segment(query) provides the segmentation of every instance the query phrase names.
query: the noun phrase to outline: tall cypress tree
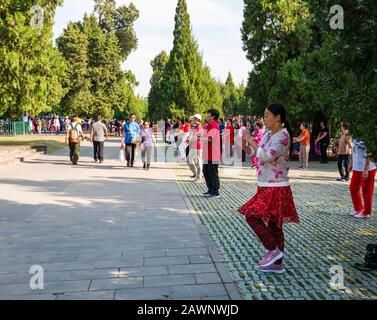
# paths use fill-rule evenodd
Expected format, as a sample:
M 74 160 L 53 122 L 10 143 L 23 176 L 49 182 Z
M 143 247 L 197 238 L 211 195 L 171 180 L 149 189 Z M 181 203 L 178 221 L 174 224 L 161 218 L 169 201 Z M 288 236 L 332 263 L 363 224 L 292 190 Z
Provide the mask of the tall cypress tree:
M 118 83 L 122 80 L 121 61 L 121 51 L 116 37 L 113 32 L 107 33 L 101 28 L 95 16 L 84 17 L 83 32 L 88 36 L 88 63 L 90 76 L 92 85 L 91 90 L 93 97 L 93 103 L 91 115 L 99 114 L 108 119 L 114 116 L 114 110 L 117 106 L 119 102 L 117 93 Z
M 56 40 L 59 49 L 70 68 L 67 69 L 65 76 L 62 81 L 63 85 L 67 90 L 66 94 L 60 104 L 60 111 L 67 115 L 80 114 L 87 114 L 91 113 L 91 108 L 93 101 L 93 97 L 91 91 L 91 83 L 88 65 L 88 37 L 82 30 L 81 23 L 69 23 L 62 36 Z
M 163 112 L 168 116 L 185 116 L 195 113 L 203 113 L 210 107 L 221 108 L 220 96 L 218 88 L 215 84 L 208 67 L 203 65 L 203 59 L 199 52 L 197 41 L 193 38 L 190 22 L 190 18 L 185 0 L 178 0 L 175 17 L 174 40 L 173 47 L 170 53 L 170 59 L 166 66 L 161 84 L 164 93 L 163 102 Z
M 227 79 L 223 87 L 222 93 L 223 95 L 223 100 L 224 98 L 222 105 L 224 112 L 227 115 L 232 115 L 237 113 L 238 109 L 239 99 L 239 95 L 231 73 L 229 71 Z
M 166 66 L 169 60 L 168 54 L 164 51 L 163 51 L 155 57 L 151 62 L 153 73 L 150 81 L 151 87 L 148 97 L 148 116 L 152 119 L 150 120 L 156 121 L 164 117 L 165 115 L 163 111 L 162 98 L 163 100 L 163 92 L 161 87 L 162 77 Z

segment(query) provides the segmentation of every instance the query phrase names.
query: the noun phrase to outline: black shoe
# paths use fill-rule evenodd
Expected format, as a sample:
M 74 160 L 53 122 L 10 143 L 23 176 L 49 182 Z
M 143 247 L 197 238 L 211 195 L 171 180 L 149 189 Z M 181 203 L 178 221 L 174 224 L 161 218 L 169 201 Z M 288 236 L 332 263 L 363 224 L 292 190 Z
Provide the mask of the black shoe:
M 132 162 L 131 165 L 132 169 L 134 166 L 134 164 Z
M 150 168 L 150 165 L 148 164 L 146 168 L 147 172 Z
M 143 164 L 143 169 L 146 169 L 146 163 Z
M 203 193 L 204 198 L 205 197 L 207 197 L 211 196 L 212 193 L 210 191 Z
M 127 167 L 130 167 L 130 162 L 127 162 Z
M 365 264 L 366 263 L 355 263 L 355 268 L 356 268 L 361 271 L 368 272 L 375 270 L 377 269 L 375 268 L 374 268 Z
M 220 194 L 216 193 L 218 194 L 212 194 L 207 198 L 212 199 L 216 199 L 221 197 Z

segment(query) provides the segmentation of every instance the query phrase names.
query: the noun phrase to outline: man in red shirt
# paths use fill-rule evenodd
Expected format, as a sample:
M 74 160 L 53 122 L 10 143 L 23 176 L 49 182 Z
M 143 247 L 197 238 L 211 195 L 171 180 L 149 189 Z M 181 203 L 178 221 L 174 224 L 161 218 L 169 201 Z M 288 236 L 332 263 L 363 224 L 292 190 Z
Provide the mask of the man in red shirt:
M 220 130 L 217 121 L 220 115 L 218 110 L 214 109 L 210 109 L 207 113 L 206 119 L 208 123 L 208 127 L 204 130 L 203 145 L 203 172 L 206 182 L 208 188 L 208 192 L 204 193 L 204 197 L 215 198 L 220 197 L 219 192 L 220 186 L 220 182 L 218 174 L 218 168 L 221 160 L 220 143 Z

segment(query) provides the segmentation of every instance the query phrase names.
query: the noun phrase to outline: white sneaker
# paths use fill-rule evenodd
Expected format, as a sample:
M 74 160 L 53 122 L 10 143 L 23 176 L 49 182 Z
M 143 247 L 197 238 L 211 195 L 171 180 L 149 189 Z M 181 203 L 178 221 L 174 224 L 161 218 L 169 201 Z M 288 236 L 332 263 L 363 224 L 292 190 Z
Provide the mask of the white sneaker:
M 283 263 L 279 264 L 281 265 L 273 264 L 269 266 L 264 266 L 266 267 L 261 266 L 259 267 L 259 271 L 261 272 L 268 273 L 272 273 L 283 274 L 285 271 L 284 265 Z
M 367 215 L 363 213 L 358 213 L 360 214 L 354 215 L 355 218 L 362 219 L 366 219 L 370 218 L 370 215 Z

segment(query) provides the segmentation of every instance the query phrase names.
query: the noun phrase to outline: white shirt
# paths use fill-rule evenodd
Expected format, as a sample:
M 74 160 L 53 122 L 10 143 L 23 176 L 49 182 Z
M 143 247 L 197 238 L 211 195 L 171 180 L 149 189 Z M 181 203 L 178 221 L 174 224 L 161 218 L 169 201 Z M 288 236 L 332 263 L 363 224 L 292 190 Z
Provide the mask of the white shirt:
M 362 141 L 356 140 L 354 140 L 352 144 L 352 167 L 353 171 L 356 171 L 363 172 L 365 167 L 367 154 L 367 150 L 365 145 Z M 376 165 L 374 161 L 371 160 L 370 163 L 368 171 L 371 171 L 376 169 Z
M 75 128 L 76 128 L 76 129 L 78 133 L 79 134 L 83 134 L 83 131 L 81 125 L 76 123 L 77 122 L 72 122 L 74 123 L 69 124 L 69 130 L 71 130 Z

